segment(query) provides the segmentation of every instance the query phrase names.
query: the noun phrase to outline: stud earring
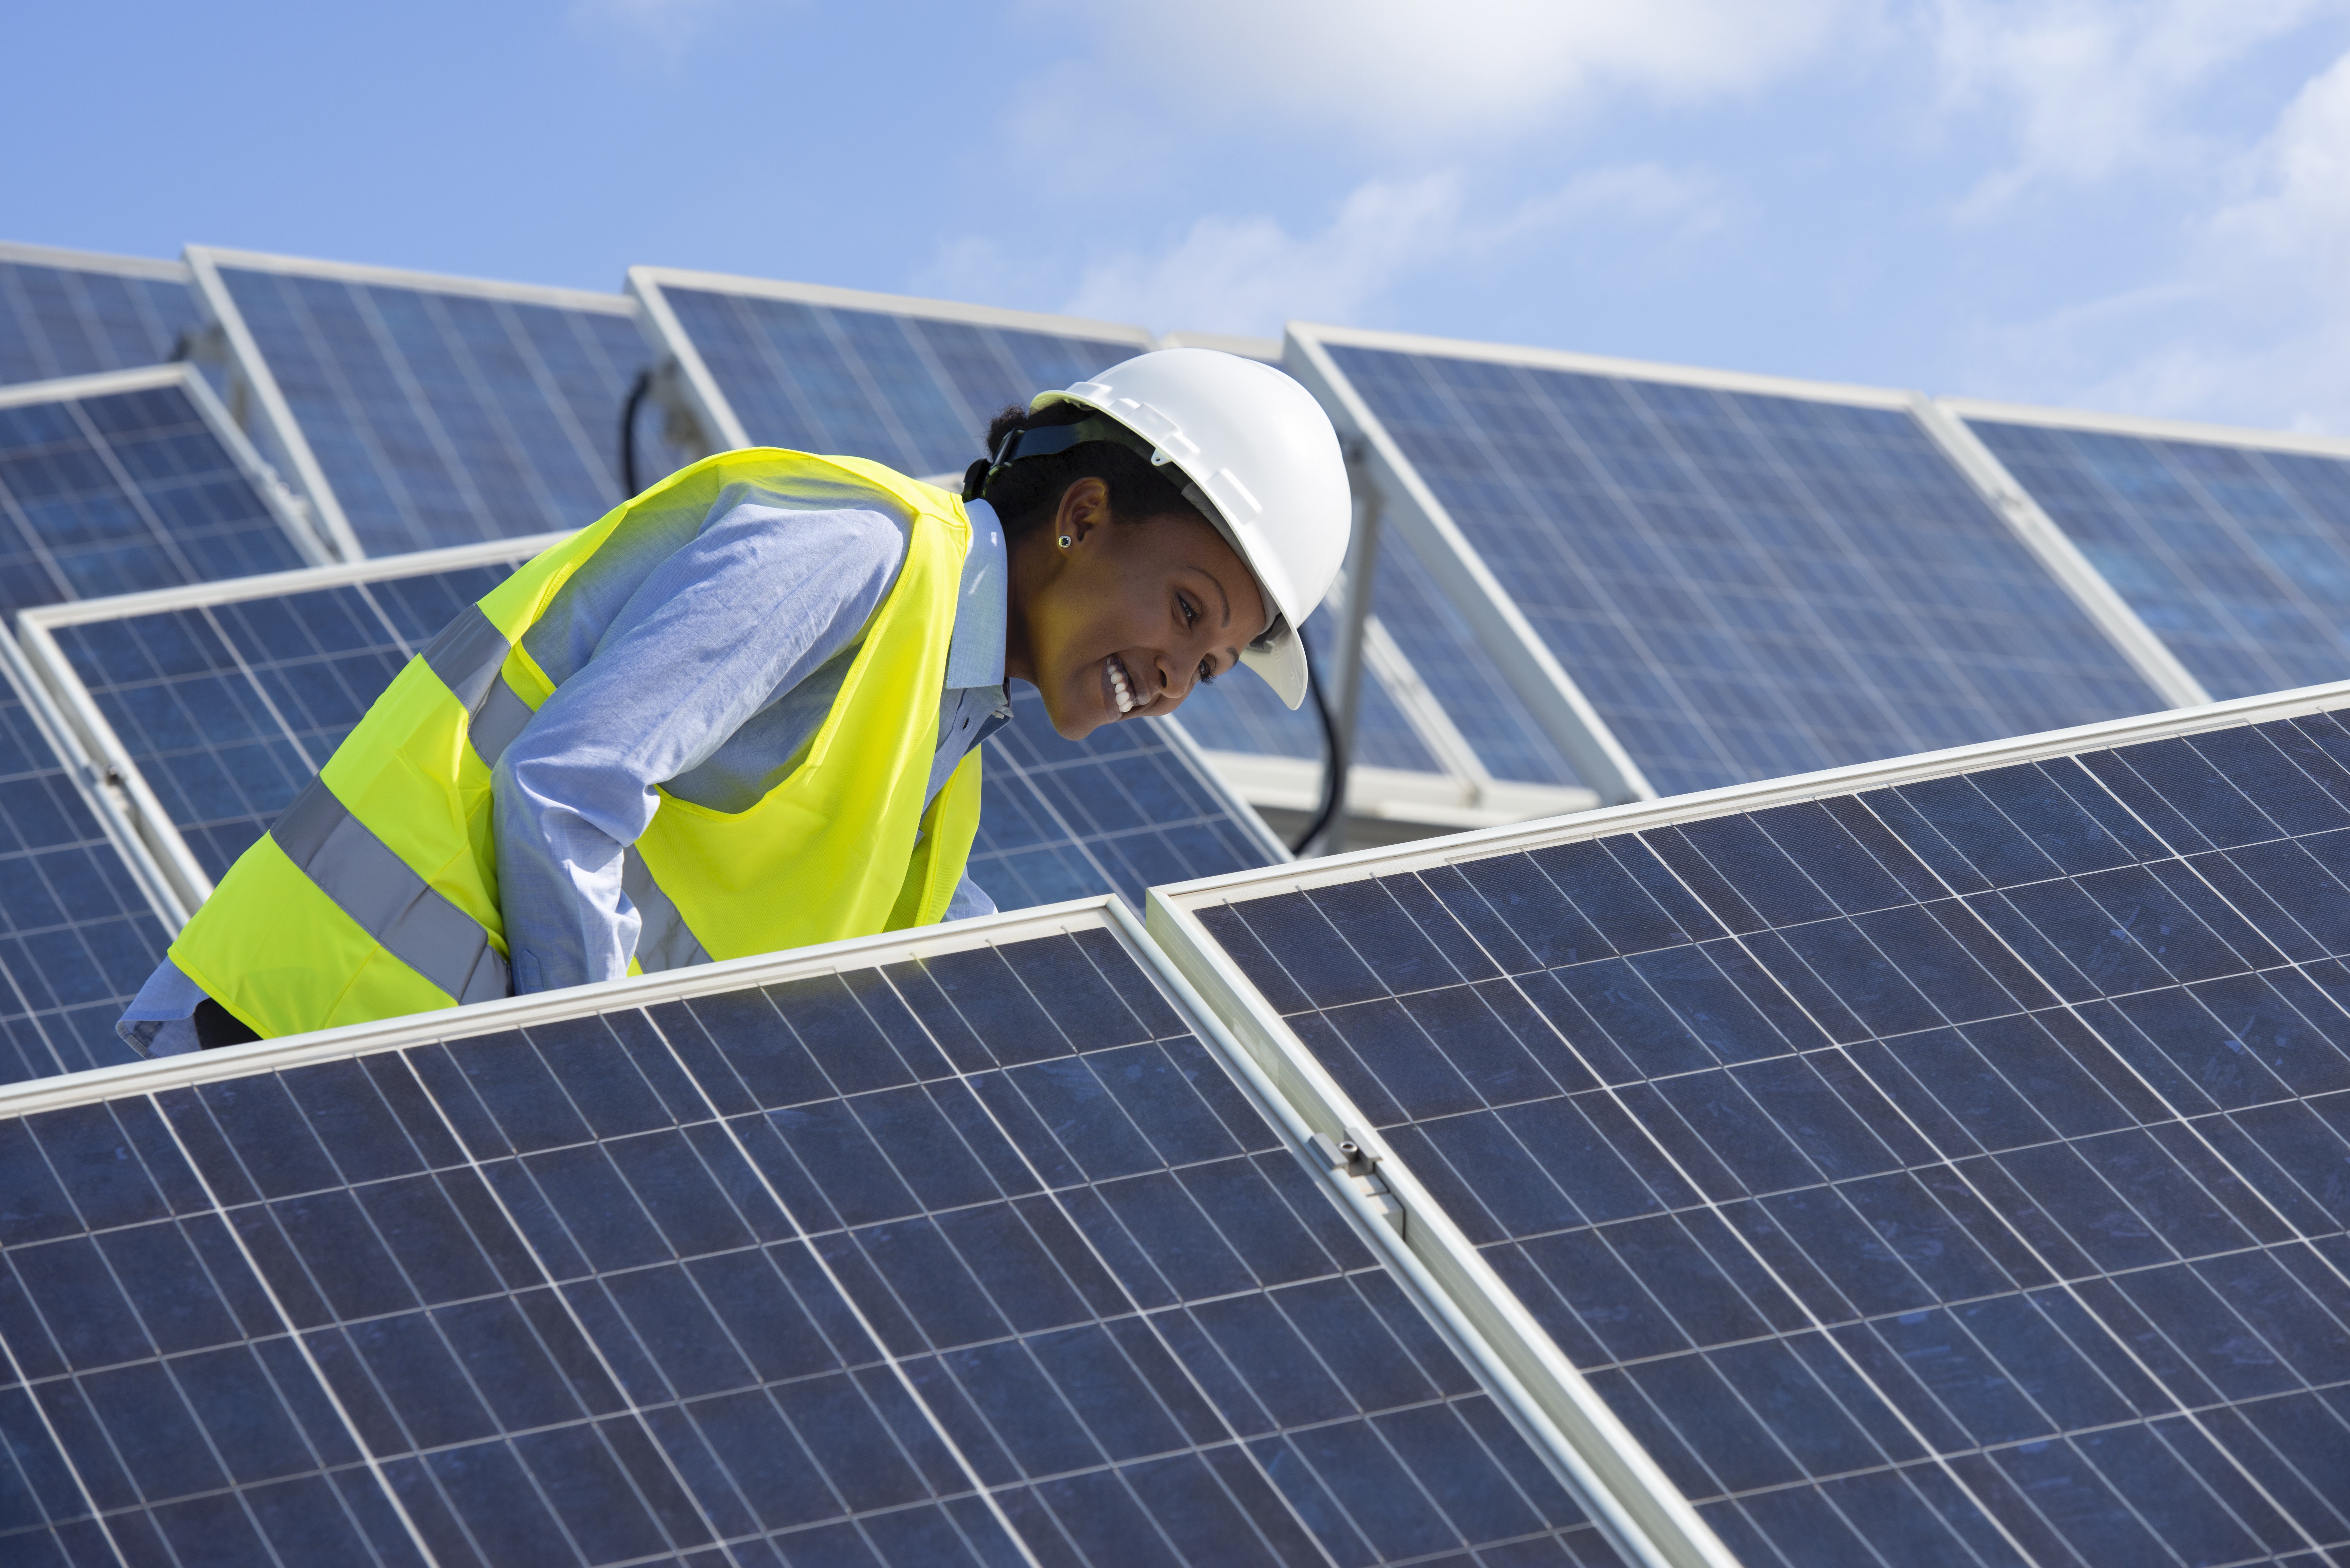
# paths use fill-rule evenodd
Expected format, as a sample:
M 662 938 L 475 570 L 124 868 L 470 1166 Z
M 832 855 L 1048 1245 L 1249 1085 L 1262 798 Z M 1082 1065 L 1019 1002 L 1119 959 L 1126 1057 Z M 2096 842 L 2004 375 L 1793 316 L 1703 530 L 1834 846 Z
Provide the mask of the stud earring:
M 1072 545 L 1073 540 L 1072 536 L 1065 534 L 1058 537 L 1058 546 L 1066 550 Z

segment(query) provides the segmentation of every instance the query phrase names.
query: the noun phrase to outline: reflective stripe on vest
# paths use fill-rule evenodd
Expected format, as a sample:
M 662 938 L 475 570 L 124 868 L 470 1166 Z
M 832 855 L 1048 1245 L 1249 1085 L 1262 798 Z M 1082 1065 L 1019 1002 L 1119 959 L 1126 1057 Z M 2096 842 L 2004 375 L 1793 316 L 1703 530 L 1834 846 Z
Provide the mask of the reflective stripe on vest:
M 321 779 L 314 779 L 270 830 L 270 837 L 323 893 L 383 947 L 461 1003 L 500 999 L 512 993 L 506 961 L 490 943 L 483 926 L 424 881 L 345 807 Z
M 623 889 L 639 914 L 641 923 L 635 955 L 640 972 L 652 973 L 712 961 L 708 952 L 688 927 L 671 898 L 660 888 L 639 851 L 632 845 L 624 852 Z
M 469 606 L 419 654 L 467 711 L 470 742 L 484 763 L 493 768 L 535 712 L 512 689 L 501 673 L 511 646 L 476 605 Z

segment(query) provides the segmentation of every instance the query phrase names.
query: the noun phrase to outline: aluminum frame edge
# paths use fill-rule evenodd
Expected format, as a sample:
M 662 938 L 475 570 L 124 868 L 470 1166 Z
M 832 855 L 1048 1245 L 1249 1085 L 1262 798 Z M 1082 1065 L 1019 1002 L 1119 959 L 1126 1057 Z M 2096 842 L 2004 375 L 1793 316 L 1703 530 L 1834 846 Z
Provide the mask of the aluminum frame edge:
M 2199 706 L 2214 699 L 1964 421 L 1941 403 L 1920 393 L 1908 405 L 1911 415 L 2018 538 L 2163 700 L 2173 707 Z
M 1562 1353 L 1357 1107 L 1224 954 L 1191 909 L 1170 903 L 1154 888 L 1145 929 L 1166 964 L 1217 1025 L 1206 1037 L 1224 1052 L 1243 1080 L 1281 1102 L 1278 1123 L 1295 1139 L 1294 1152 L 1340 1201 L 1362 1235 L 1465 1357 L 1497 1401 L 1603 1533 L 1641 1568 L 1739 1568 L 1738 1561 Z M 1362 1141 L 1404 1214 L 1400 1232 L 1378 1214 L 1366 1196 L 1332 1171 L 1316 1169 L 1304 1141 L 1314 1133 Z
M 192 244 L 182 252 L 201 315 L 220 329 L 228 346 L 230 377 L 251 395 L 276 456 L 281 458 L 311 510 L 318 530 L 336 555 L 348 563 L 363 560 L 367 556 L 275 377 L 215 265 L 213 250 Z
M 1384 427 L 1330 358 L 1315 327 L 1292 322 L 1284 344 L 1284 368 L 1313 392 L 1342 432 L 1363 442 L 1365 462 L 1395 521 L 1514 691 L 1586 784 L 1609 803 L 1656 798 L 1656 792 L 1629 753 L 1554 654 Z

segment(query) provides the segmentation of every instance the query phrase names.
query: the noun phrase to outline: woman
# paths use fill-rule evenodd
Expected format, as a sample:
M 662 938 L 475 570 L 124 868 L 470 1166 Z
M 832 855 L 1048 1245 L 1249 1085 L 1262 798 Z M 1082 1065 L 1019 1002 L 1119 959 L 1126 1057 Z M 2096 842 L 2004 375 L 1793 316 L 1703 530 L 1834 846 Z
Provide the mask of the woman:
M 1343 462 L 1326 416 L 1298 384 L 1268 366 L 1205 349 L 1149 353 L 997 417 L 958 497 L 865 461 L 752 448 L 692 464 L 521 568 L 413 659 L 309 786 L 222 880 L 118 1026 L 135 1049 L 165 1055 L 993 911 L 962 873 L 978 819 L 980 742 L 1008 717 L 1007 679 L 1035 685 L 1056 731 L 1079 739 L 1101 723 L 1173 711 L 1197 685 L 1247 662 L 1296 708 L 1308 678 L 1296 626 L 1328 588 L 1346 551 L 1351 510 Z

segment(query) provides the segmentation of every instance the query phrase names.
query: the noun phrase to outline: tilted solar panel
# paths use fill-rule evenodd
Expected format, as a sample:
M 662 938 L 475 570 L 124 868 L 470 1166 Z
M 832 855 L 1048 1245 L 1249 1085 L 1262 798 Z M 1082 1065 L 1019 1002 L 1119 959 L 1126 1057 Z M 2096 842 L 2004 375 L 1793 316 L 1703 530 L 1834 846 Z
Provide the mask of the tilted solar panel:
M 183 264 L 0 244 L 0 384 L 48 379 L 154 365 L 172 358 L 200 321 Z
M 1468 837 L 1443 847 L 1155 895 L 1151 927 L 1228 1014 L 1372 1153 L 1424 1246 L 1441 1233 L 1529 1314 L 1528 1343 L 1562 1359 L 1559 1387 L 1594 1389 L 1746 1566 L 2319 1563 L 2350 1546 L 2350 685 L 1606 813 L 1586 826 Z
M 1682 792 L 2077 723 L 2168 706 L 2140 669 L 1946 454 L 1903 396 L 1301 327 L 1292 338 L 1306 373 L 1320 379 L 1343 427 L 1359 427 L 1389 471 L 1391 508 L 1419 546 L 1475 558 L 1451 576 L 1480 577 L 1479 634 L 1506 644 L 1513 619 L 1575 688 L 1629 767 L 1615 788 L 1578 754 L 1577 769 L 1614 798 Z M 1520 694 L 1543 715 L 1543 682 L 1530 678 Z M 1560 712 L 1557 742 L 1580 724 Z
M 1959 401 L 1946 403 L 2215 698 L 2232 698 L 2343 678 L 2350 670 L 2350 443 Z
M 255 1563 L 1092 1564 L 1615 1563 L 1616 1556 L 1374 1251 L 1377 1220 L 1348 1218 L 1297 1158 L 1295 1127 L 1228 1069 L 1132 936 L 1098 907 L 645 981 L 438 1019 L 229 1053 L 0 1102 L 0 1345 L 8 1355 L 0 1397 L 0 1553 L 13 1563 L 171 1560 Z
M 40 605 L 294 568 L 308 564 L 307 532 L 198 376 L 183 365 L 0 388 L 0 612 Z
M 179 913 L 120 813 L 84 793 L 61 756 L 55 718 L 14 646 L 0 640 L 0 1082 L 10 1083 L 135 1060 L 113 1033 L 115 1020 L 161 957 L 169 931 L 158 910 Z
M 1150 347 L 1149 334 L 1139 327 L 874 294 L 639 266 L 629 271 L 629 291 L 646 306 L 645 327 L 681 365 L 680 391 L 716 446 L 775 445 L 801 451 L 866 457 L 914 475 L 957 474 L 980 452 L 988 421 L 1008 403 L 1024 404 L 1038 390 L 1069 385 Z
M 234 372 L 249 389 L 262 444 L 307 493 L 348 559 L 584 527 L 620 500 L 619 422 L 634 380 L 650 362 L 629 301 L 617 296 L 488 283 L 191 247 L 188 256 L 201 297 L 225 337 Z M 651 483 L 683 460 L 660 444 L 658 419 L 640 419 L 639 485 Z
M 163 827 L 160 841 L 194 904 L 295 798 L 402 666 L 456 615 L 548 541 L 545 537 L 124 601 L 37 614 L 28 625 L 28 643 L 85 714 L 90 749 L 123 770 L 133 794 Z M 984 803 L 972 874 L 1005 909 L 1117 891 L 1139 909 L 1149 884 L 1254 868 L 1284 857 L 1252 812 L 1225 791 L 1181 737 L 1159 720 L 1109 726 L 1080 743 L 1060 741 L 1031 696 L 1015 703 L 1015 722 L 988 742 Z

